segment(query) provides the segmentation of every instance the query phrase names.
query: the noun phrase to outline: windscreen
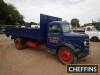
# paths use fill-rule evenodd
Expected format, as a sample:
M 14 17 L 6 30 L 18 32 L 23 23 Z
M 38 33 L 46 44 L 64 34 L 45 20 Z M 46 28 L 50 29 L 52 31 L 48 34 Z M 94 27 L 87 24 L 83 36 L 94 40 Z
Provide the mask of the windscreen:
M 64 32 L 68 32 L 71 31 L 71 26 L 70 28 L 71 25 L 67 22 L 63 22 L 61 26 L 62 28 L 63 33 Z

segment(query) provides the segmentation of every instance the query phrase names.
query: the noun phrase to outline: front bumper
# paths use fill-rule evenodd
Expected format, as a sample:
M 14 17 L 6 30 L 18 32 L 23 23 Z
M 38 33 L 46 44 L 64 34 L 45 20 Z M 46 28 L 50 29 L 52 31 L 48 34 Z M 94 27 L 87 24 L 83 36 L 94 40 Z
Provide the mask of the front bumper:
M 80 59 L 89 55 L 90 53 L 90 52 L 89 48 L 87 48 L 80 50 L 76 51 L 76 55 L 78 58 L 79 59 Z

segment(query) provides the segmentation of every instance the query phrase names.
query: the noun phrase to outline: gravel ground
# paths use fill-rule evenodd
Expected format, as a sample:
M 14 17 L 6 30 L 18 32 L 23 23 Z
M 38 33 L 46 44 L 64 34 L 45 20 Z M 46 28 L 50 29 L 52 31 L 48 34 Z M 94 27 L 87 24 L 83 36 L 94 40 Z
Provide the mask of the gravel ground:
M 29 48 L 22 50 L 18 50 L 14 47 L 14 43 L 12 42 L 10 38 L 6 38 L 5 35 L 0 34 L 0 75 L 82 75 L 82 74 L 70 74 L 65 73 L 65 66 L 60 63 L 59 62 L 54 55 L 53 55 L 42 49 L 35 49 Z M 90 42 L 90 46 L 91 54 L 85 58 L 79 61 L 78 63 L 81 64 L 100 64 L 100 42 Z M 100 74 L 89 74 L 88 75 L 93 75 L 100 75 Z M 87 74 L 83 74 L 84 75 L 87 75 Z

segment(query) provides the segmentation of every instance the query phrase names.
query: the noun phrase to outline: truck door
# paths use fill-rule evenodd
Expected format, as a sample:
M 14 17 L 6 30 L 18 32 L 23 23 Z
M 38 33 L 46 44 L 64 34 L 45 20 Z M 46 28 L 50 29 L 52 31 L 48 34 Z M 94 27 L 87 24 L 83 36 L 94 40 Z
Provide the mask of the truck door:
M 61 41 L 62 34 L 60 25 L 58 24 L 52 24 L 54 25 L 49 25 L 48 30 L 47 44 L 48 48 L 56 49 L 57 47 Z

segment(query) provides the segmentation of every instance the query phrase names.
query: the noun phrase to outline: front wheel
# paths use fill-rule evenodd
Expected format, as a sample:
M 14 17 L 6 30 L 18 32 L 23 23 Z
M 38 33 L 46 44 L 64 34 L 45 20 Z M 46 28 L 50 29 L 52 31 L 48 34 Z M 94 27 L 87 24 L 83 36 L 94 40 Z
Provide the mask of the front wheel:
M 74 54 L 72 50 L 70 49 L 72 48 L 66 47 L 61 47 L 60 49 L 59 47 L 58 56 L 58 60 L 63 64 L 70 64 L 78 62 L 76 61 L 77 59 Z

